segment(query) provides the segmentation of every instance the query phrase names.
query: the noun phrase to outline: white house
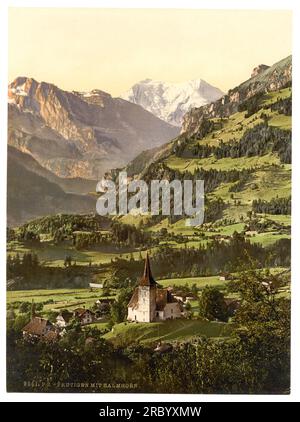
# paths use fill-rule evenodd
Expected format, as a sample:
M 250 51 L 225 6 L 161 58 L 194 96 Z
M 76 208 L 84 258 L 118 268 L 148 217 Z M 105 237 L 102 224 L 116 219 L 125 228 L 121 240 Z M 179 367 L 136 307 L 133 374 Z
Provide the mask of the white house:
M 69 323 L 73 316 L 73 315 L 70 311 L 66 310 L 62 310 L 56 318 L 56 326 L 60 328 L 65 328 Z
M 161 289 L 157 288 L 157 284 L 154 279 L 151 272 L 149 257 L 147 253 L 145 262 L 144 273 L 137 288 L 135 288 L 133 295 L 128 305 L 128 314 L 127 321 L 152 322 L 163 320 L 180 318 L 183 314 L 183 310 L 182 305 L 179 301 L 175 299 L 171 292 L 167 289 Z

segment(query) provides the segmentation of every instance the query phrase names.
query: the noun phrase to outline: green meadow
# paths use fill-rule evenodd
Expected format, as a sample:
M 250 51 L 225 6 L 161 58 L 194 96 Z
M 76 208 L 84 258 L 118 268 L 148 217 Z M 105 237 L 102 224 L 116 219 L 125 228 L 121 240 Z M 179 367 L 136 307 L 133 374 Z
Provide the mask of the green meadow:
M 119 346 L 138 342 L 143 343 L 156 343 L 159 341 L 169 341 L 184 340 L 196 336 L 204 336 L 217 339 L 228 337 L 231 333 L 234 325 L 229 323 L 213 322 L 194 320 L 179 319 L 175 320 L 171 320 L 155 323 L 128 323 L 126 322 L 118 324 L 113 327 L 113 330 L 103 336 L 106 339 Z

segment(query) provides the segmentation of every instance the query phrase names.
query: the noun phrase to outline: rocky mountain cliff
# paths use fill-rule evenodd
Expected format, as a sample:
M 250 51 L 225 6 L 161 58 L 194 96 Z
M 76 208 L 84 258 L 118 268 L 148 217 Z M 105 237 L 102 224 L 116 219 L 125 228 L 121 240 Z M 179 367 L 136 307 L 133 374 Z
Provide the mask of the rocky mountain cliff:
M 255 95 L 279 90 L 291 84 L 292 72 L 292 55 L 288 57 L 276 63 L 272 66 L 261 65 L 254 69 L 252 73 L 252 77 L 238 86 L 228 91 L 228 93 L 213 103 L 198 108 L 194 108 L 184 115 L 181 132 L 190 135 L 197 133 L 203 124 L 205 118 L 225 117 L 238 111 L 239 105 Z
M 156 81 L 147 79 L 132 86 L 132 88 L 121 96 L 123 98 L 131 102 L 141 106 L 163 120 L 176 126 L 181 126 L 183 117 L 191 108 L 201 106 L 212 102 L 220 98 L 224 94 L 221 90 L 200 79 L 192 80 L 180 83 L 169 83 L 161 81 Z
M 178 135 L 178 129 L 161 120 L 141 107 L 119 98 L 113 98 L 107 93 L 97 90 L 86 93 L 64 91 L 52 84 L 43 82 L 40 83 L 31 78 L 19 77 L 9 85 L 8 95 L 9 111 L 8 134 L 8 143 L 23 152 L 29 153 L 45 168 L 61 178 L 80 178 L 98 179 L 107 169 L 125 164 L 136 155 L 146 148 L 159 146 Z

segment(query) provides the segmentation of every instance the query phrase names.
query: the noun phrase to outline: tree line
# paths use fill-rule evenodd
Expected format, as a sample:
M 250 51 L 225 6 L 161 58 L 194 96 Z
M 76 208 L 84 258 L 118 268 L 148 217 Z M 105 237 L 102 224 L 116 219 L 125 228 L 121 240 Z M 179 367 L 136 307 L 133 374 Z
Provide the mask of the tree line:
M 198 143 L 189 152 L 189 157 L 192 158 L 196 157 L 201 158 L 206 158 L 213 155 L 216 159 L 229 158 L 236 158 L 258 156 L 262 156 L 268 153 L 277 153 L 282 163 L 291 163 L 291 131 L 277 128 L 278 127 L 269 126 L 267 122 L 263 122 L 247 130 L 241 138 L 240 140 L 232 139 L 227 142 L 220 141 L 217 146 L 212 146 Z
M 253 200 L 252 205 L 253 212 L 267 214 L 281 215 L 291 215 L 291 196 L 284 198 L 273 198 L 269 201 L 268 201 L 261 199 Z

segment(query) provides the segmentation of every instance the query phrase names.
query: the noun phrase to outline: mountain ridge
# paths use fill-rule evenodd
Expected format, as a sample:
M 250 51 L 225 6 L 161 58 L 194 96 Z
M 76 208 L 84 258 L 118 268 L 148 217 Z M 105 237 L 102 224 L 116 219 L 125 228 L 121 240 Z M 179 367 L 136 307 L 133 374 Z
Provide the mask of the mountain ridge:
M 99 90 L 94 90 L 89 93 L 67 92 L 52 84 L 44 82 L 38 82 L 32 78 L 18 77 L 9 85 L 8 96 L 8 108 L 9 118 L 8 141 L 10 145 L 30 154 L 43 166 L 60 177 L 72 178 L 77 177 L 97 179 L 113 166 L 123 165 L 149 145 L 158 146 L 175 137 L 179 133 L 178 129 L 164 122 L 141 107 L 119 98 L 115 99 L 103 91 Z

